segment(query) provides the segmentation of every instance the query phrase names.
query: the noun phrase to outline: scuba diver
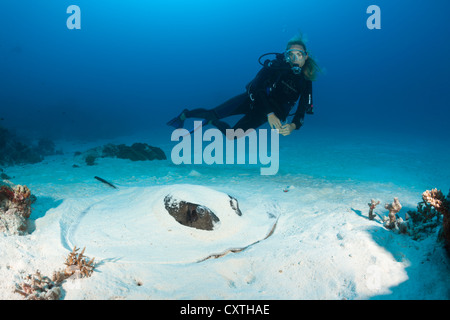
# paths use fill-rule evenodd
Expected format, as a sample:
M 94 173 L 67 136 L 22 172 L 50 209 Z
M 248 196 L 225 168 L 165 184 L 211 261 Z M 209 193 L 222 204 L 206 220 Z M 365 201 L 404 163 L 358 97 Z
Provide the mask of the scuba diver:
M 226 129 L 242 129 L 244 132 L 251 128 L 255 129 L 267 122 L 271 129 L 278 129 L 280 134 L 287 136 L 294 130 L 298 130 L 303 124 L 305 114 L 313 114 L 312 87 L 312 81 L 315 80 L 316 73 L 320 70 L 314 59 L 309 56 L 301 36 L 293 37 L 287 44 L 286 50 L 283 54 L 277 53 L 268 53 L 261 56 L 258 61 L 263 67 L 252 81 L 246 87 L 246 92 L 238 95 L 212 109 L 205 109 L 201 108 L 190 110 L 186 109 L 178 116 L 169 121 L 167 125 L 182 129 L 187 118 L 197 118 L 204 119 L 202 125 L 212 124 L 226 136 Z M 227 117 L 241 114 L 245 115 L 231 128 L 229 124 L 221 120 Z M 268 55 L 275 55 L 275 59 L 261 63 L 261 58 Z M 293 115 L 292 122 L 283 124 L 289 115 Z M 290 113 L 298 100 L 298 105 L 295 113 Z

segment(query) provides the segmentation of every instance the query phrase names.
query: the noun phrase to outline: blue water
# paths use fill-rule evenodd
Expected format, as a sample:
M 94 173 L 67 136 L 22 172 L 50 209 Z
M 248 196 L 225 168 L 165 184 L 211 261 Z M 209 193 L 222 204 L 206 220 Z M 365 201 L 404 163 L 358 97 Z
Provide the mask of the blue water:
M 317 130 L 324 134 L 346 133 L 353 134 L 361 132 L 387 136 L 437 139 L 442 146 L 448 142 L 450 113 L 449 98 L 450 46 L 448 42 L 450 31 L 446 20 L 450 7 L 449 1 L 337 1 L 331 0 L 229 1 L 168 1 L 164 0 L 138 1 L 95 0 L 49 1 L 3 0 L 0 9 L 0 125 L 33 138 L 95 139 L 113 137 L 147 131 L 149 141 L 165 143 L 170 141 L 171 130 L 164 123 L 185 108 L 211 108 L 240 93 L 260 68 L 257 59 L 263 53 L 284 50 L 287 41 L 300 30 L 306 35 L 308 49 L 325 71 L 313 85 L 315 114 L 306 118 L 304 128 L 293 133 L 300 143 L 306 130 Z M 368 30 L 366 24 L 369 15 L 366 10 L 373 3 L 381 8 L 381 29 Z M 65 11 L 73 3 L 81 8 L 81 29 L 68 30 L 66 21 L 71 15 Z
M 183 108 L 212 107 L 241 92 L 259 69 L 257 58 L 263 53 L 283 50 L 287 41 L 300 29 L 307 37 L 309 50 L 326 71 L 314 85 L 315 115 L 306 119 L 306 125 L 334 131 L 355 127 L 373 130 L 391 130 L 399 132 L 448 134 L 449 102 L 448 78 L 450 45 L 444 40 L 449 38 L 450 32 L 446 18 L 450 8 L 448 1 L 337 1 L 329 0 L 307 1 L 255 1 L 180 1 L 123 1 L 3 0 L 0 10 L 0 98 L 2 126 L 40 135 L 78 137 L 115 136 L 150 127 L 164 128 L 166 121 Z M 367 6 L 377 4 L 381 10 L 381 30 L 369 30 L 366 26 Z M 77 4 L 81 10 L 81 30 L 69 30 L 66 25 L 68 5 Z

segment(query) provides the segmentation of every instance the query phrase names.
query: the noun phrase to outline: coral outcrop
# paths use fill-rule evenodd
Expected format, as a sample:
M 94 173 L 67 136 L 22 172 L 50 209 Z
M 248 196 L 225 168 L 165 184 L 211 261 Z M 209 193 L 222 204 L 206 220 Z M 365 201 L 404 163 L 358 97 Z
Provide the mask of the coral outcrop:
M 77 252 L 79 248 L 74 247 L 72 251 L 68 256 L 64 264 L 66 265 L 65 269 L 54 272 L 51 279 L 48 277 L 43 275 L 38 271 L 33 275 L 29 275 L 25 276 L 20 284 L 16 284 L 15 292 L 23 296 L 27 300 L 57 300 L 61 299 L 63 291 L 61 287 L 62 283 L 67 279 L 77 279 L 91 276 L 95 267 L 94 258 L 87 260 L 84 254 L 85 248 L 79 253 Z
M 374 220 L 375 216 L 373 212 L 373 211 L 376 207 L 379 203 L 380 205 L 380 201 L 376 201 L 373 199 L 372 198 L 370 203 L 368 203 L 369 208 L 369 212 L 368 217 L 369 215 L 369 220 Z
M 135 143 L 129 147 L 124 144 L 115 145 L 113 144 L 108 144 L 103 146 L 90 149 L 82 153 L 78 152 L 74 155 L 81 157 L 85 162 L 88 166 L 95 165 L 96 158 L 103 158 L 107 157 L 123 159 L 128 159 L 132 161 L 161 160 L 166 160 L 167 158 L 163 150 L 157 147 L 151 146 L 145 143 Z
M 442 227 L 440 233 L 440 237 L 444 242 L 446 248 L 450 255 L 450 216 L 449 218 L 450 212 L 450 193 L 446 198 L 441 190 L 433 189 L 431 190 L 426 190 L 422 195 L 423 200 L 425 204 L 431 205 L 437 212 L 443 216 Z M 431 210 L 427 210 L 427 212 L 431 212 Z M 437 216 L 438 222 L 439 220 L 439 216 Z
M 37 142 L 37 144 L 33 144 L 26 139 L 14 134 L 0 125 L 0 165 L 14 165 L 32 163 L 30 164 L 41 162 L 45 156 L 61 153 L 61 151 L 55 151 L 55 145 L 50 139 L 42 139 Z
M 84 255 L 85 248 L 79 253 L 76 252 L 80 249 L 75 247 L 74 247 L 72 251 L 66 259 L 65 263 L 66 267 L 63 272 L 66 278 L 77 278 L 90 277 L 95 267 L 94 262 L 95 257 L 89 260 L 88 261 Z
M 438 239 L 444 242 L 444 245 L 450 256 L 450 193 L 446 196 L 438 189 L 426 190 L 422 195 L 422 201 L 418 203 L 416 211 L 410 210 L 405 214 L 405 221 L 397 215 L 402 207 L 397 197 L 393 202 L 385 205 L 385 209 L 389 210 L 389 216 L 383 218 L 385 227 L 393 230 L 399 233 L 406 233 L 411 236 L 416 240 L 422 239 L 434 233 L 437 228 L 441 227 L 438 235 Z M 371 210 L 377 203 L 373 200 L 368 204 Z M 372 214 L 369 211 L 369 216 Z
M 393 202 L 385 204 L 385 210 L 386 208 L 389 212 L 388 217 L 384 217 L 384 226 L 389 229 L 393 229 L 398 230 L 401 232 L 405 232 L 407 228 L 403 219 L 399 218 L 397 220 L 397 213 L 401 210 L 402 206 L 399 201 L 400 200 L 396 197 L 395 197 Z
M 411 210 L 407 211 L 407 216 L 410 217 L 409 233 L 415 240 L 419 240 L 424 238 L 433 233 L 441 224 L 441 214 L 426 200 L 429 195 L 429 191 L 425 191 L 422 195 L 422 201 L 417 204 L 417 208 L 415 211 Z
M 27 220 L 31 213 L 31 204 L 34 202 L 35 198 L 31 193 L 27 186 L 8 184 L 0 183 L 0 231 L 8 235 L 21 235 L 26 234 L 27 228 Z
M 16 285 L 15 291 L 24 297 L 28 300 L 60 300 L 62 293 L 61 285 L 60 287 L 61 282 L 58 282 L 55 278 L 51 279 L 46 276 L 42 276 L 38 270 L 34 275 L 28 275 L 24 278 L 22 283 Z

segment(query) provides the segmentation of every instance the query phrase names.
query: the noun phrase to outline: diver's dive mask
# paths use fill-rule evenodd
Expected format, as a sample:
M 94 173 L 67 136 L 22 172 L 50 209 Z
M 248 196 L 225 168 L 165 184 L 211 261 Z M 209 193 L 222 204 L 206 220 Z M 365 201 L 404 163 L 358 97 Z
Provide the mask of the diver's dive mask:
M 286 62 L 291 64 L 292 66 L 292 71 L 296 74 L 300 74 L 301 70 L 301 67 L 299 66 L 294 65 L 294 63 L 303 59 L 308 55 L 305 51 L 297 49 L 289 49 L 291 50 L 286 50 L 284 53 L 284 58 Z

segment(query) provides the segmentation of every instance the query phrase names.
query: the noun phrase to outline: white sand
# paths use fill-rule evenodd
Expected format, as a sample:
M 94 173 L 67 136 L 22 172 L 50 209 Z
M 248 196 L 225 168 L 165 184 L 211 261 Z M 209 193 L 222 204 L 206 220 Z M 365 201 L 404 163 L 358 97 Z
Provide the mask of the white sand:
M 135 162 L 117 159 L 99 159 L 96 166 L 71 167 L 76 162 L 70 152 L 104 144 L 99 142 L 88 145 L 62 145 L 66 155 L 48 157 L 43 163 L 5 168 L 13 183 L 27 185 L 37 198 L 31 218 L 32 232 L 26 236 L 0 236 L 0 299 L 22 299 L 14 290 L 21 274 L 33 273 L 37 270 L 46 275 L 62 268 L 64 260 L 72 246 L 86 247 L 86 256 L 95 257 L 98 264 L 92 277 L 63 283 L 64 299 L 450 299 L 450 260 L 436 240 L 437 233 L 416 242 L 406 235 L 399 235 L 384 228 L 380 216 L 388 214 L 383 205 L 398 196 L 403 206 L 400 216 L 415 208 L 426 188 L 438 187 L 447 195 L 450 179 L 449 154 L 432 155 L 431 148 L 414 147 L 418 142 L 399 144 L 379 140 L 349 139 L 334 140 L 328 136 L 317 136 L 305 131 L 302 138 L 281 139 L 280 172 L 275 176 L 259 176 L 259 166 L 209 166 L 205 165 L 177 166 L 169 161 Z M 214 231 L 200 231 L 180 225 L 164 211 L 163 198 L 168 192 L 201 203 L 212 209 L 222 221 Z M 247 250 L 199 262 L 208 255 L 220 253 L 230 248 L 244 247 L 255 242 Z M 368 220 L 368 203 L 372 197 L 382 202 L 374 211 L 379 215 L 375 221 Z M 228 206 L 227 193 L 237 198 L 243 215 L 239 218 Z M 95 180 L 93 176 L 99 176 L 117 185 L 117 191 Z M 271 236 L 262 241 L 276 222 L 276 230 Z M 170 157 L 170 146 L 164 145 L 164 151 Z M 133 141 L 153 143 L 141 139 Z

